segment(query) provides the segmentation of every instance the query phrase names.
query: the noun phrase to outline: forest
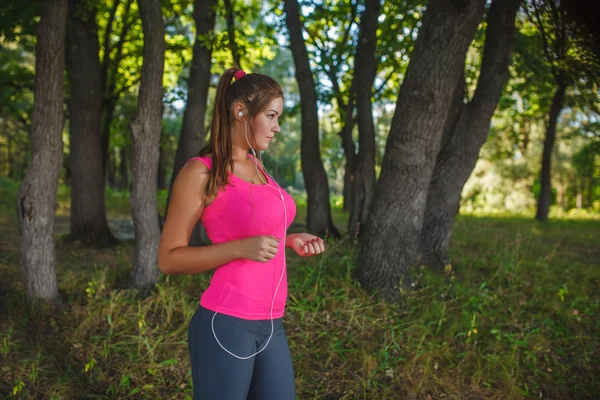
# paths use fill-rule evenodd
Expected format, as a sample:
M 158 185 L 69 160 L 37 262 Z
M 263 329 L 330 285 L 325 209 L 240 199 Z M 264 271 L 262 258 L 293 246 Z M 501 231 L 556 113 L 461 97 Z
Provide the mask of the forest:
M 285 92 L 280 132 L 262 157 L 266 169 L 296 201 L 297 214 L 288 232 L 309 232 L 324 239 L 328 250 L 317 257 L 302 257 L 287 250 L 289 296 L 284 319 L 294 365 L 296 390 L 299 399 L 594 399 L 600 391 L 600 38 L 593 1 L 575 0 L 138 0 L 6 0 L 0 7 L 0 273 L 0 398 L 192 399 L 192 383 L 187 348 L 187 327 L 212 273 L 166 276 L 159 271 L 157 251 L 174 181 L 183 166 L 208 142 L 218 79 L 231 66 L 274 77 Z M 190 237 L 190 246 L 212 245 L 199 222 Z

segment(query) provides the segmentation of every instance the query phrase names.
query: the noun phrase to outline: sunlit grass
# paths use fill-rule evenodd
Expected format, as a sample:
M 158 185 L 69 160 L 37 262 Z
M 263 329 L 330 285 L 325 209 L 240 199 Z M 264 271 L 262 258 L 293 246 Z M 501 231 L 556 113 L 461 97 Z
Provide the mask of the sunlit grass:
M 414 275 L 414 289 L 403 291 L 401 304 L 391 305 L 364 293 L 355 279 L 358 245 L 348 240 L 328 243 L 328 251 L 320 258 L 301 258 L 288 251 L 290 293 L 285 322 L 294 362 L 298 399 L 477 399 L 519 399 L 523 398 L 594 399 L 600 388 L 600 223 L 596 220 L 554 220 L 542 225 L 525 216 L 460 216 L 456 221 L 451 252 L 454 260 L 452 272 L 441 275 L 418 269 Z M 14 186 L 2 193 L 0 241 L 0 308 L 0 394 L 18 398 L 119 398 L 182 399 L 191 397 L 191 381 L 187 351 L 187 326 L 200 296 L 209 283 L 210 274 L 162 277 L 154 292 L 144 296 L 125 287 L 133 259 L 133 243 L 126 243 L 101 251 L 58 242 L 57 253 L 59 287 L 67 306 L 62 310 L 30 310 L 26 307 L 19 269 L 18 240 L 14 208 L 4 195 L 14 196 Z M 110 218 L 129 218 L 129 195 L 107 192 Z M 58 237 L 68 228 L 68 216 L 59 212 Z M 333 211 L 337 226 L 344 227 L 346 215 L 338 208 Z M 63 188 L 58 203 L 69 204 Z M 306 209 L 300 205 L 298 212 L 301 223 Z

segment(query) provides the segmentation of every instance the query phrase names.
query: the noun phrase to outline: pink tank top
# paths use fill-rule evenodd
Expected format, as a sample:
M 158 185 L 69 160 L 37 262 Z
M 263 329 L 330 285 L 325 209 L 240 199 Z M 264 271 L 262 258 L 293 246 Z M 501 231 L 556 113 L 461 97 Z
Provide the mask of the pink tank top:
M 232 316 L 252 320 L 271 319 L 270 311 L 277 284 L 281 280 L 273 306 L 273 318 L 283 317 L 288 291 L 285 252 L 285 241 L 287 229 L 291 224 L 296 214 L 296 206 L 292 197 L 267 175 L 268 185 L 252 184 L 229 172 L 229 183 L 204 210 L 200 219 L 212 243 L 217 244 L 258 235 L 270 235 L 280 238 L 279 251 L 273 259 L 266 263 L 256 262 L 246 259 L 238 259 L 216 268 L 209 286 L 200 298 L 200 304 L 207 309 Z M 194 157 L 202 161 L 210 170 L 212 166 L 212 159 L 208 157 Z M 284 209 L 278 189 L 282 192 L 287 212 L 287 226 L 284 226 Z

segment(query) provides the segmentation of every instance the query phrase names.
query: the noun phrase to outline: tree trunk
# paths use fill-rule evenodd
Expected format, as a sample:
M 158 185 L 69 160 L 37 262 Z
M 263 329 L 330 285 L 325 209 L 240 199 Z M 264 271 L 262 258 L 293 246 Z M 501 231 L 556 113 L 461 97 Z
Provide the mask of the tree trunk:
M 296 77 L 300 91 L 301 103 L 301 124 L 302 128 L 301 151 L 301 162 L 307 194 L 307 227 L 309 231 L 320 235 L 328 233 L 335 237 L 341 237 L 333 223 L 331 216 L 331 209 L 329 201 L 329 188 L 325 171 L 320 154 L 317 103 L 317 95 L 312 74 L 310 69 L 308 55 L 302 35 L 302 27 L 297 0 L 285 0 L 284 5 L 292 52 L 296 69 Z
M 195 22 L 197 39 L 194 43 L 192 60 L 189 74 L 188 87 L 188 96 L 184 113 L 181 132 L 176 153 L 173 171 L 169 185 L 166 213 L 168 209 L 173 184 L 177 175 L 185 163 L 197 153 L 199 148 L 205 144 L 205 120 L 207 105 L 208 92 L 210 84 L 210 75 L 212 56 L 212 48 L 204 39 L 214 28 L 216 16 L 215 12 L 216 0 L 195 0 L 193 14 Z M 189 245 L 198 246 L 207 243 L 207 236 L 201 224 L 197 223 L 191 235 Z
M 327 72 L 333 86 L 333 89 L 336 94 L 336 98 L 340 116 L 340 121 L 342 124 L 342 128 L 338 134 L 341 140 L 345 158 L 344 184 L 343 189 L 343 211 L 349 211 L 352 203 L 353 186 L 357 160 L 356 151 L 356 147 L 353 138 L 353 131 L 355 122 L 354 118 L 355 98 L 355 88 L 356 75 L 354 74 L 351 86 L 349 92 L 349 97 L 347 105 L 344 101 L 342 92 L 337 79 L 337 71 L 339 71 L 339 64 L 335 64 L 335 68 L 331 67 Z
M 181 132 L 175 158 L 175 162 L 170 185 L 170 190 L 178 173 L 186 162 L 196 154 L 205 141 L 205 119 L 210 78 L 212 47 L 206 45 L 206 41 L 200 40 L 214 29 L 216 0 L 194 0 L 194 17 L 197 35 L 200 39 L 195 41 L 193 49 L 193 57 L 190 68 L 188 84 L 188 94 L 183 119 Z
M 548 220 L 548 216 L 551 199 L 551 164 L 552 153 L 556 137 L 556 129 L 560 113 L 564 106 L 566 87 L 565 79 L 562 73 L 557 76 L 557 87 L 552 102 L 549 115 L 548 124 L 546 127 L 546 135 L 544 141 L 544 145 L 542 159 L 542 166 L 540 176 L 540 181 L 541 187 L 537 207 L 536 220 L 544 222 Z
M 587 181 L 587 192 L 585 208 L 591 208 L 593 204 L 593 186 L 594 188 L 593 181 L 593 175 L 588 177 L 584 180 Z
M 164 190 L 167 188 L 166 183 L 166 169 L 164 164 L 165 162 L 164 158 L 165 156 L 165 152 L 163 147 L 159 145 L 159 159 L 157 175 L 157 190 Z
M 131 191 L 130 184 L 129 169 L 128 167 L 130 164 L 128 160 L 128 148 L 123 146 L 120 150 L 120 161 L 119 168 L 120 190 Z
M 226 9 L 226 16 L 229 46 L 235 65 L 241 68 L 240 52 L 239 51 L 235 37 L 235 28 L 234 5 L 234 0 L 224 0 L 224 4 Z
M 476 163 L 480 150 L 488 136 L 490 121 L 496 108 L 509 75 L 508 71 L 515 35 L 515 19 L 521 0 L 494 0 L 490 8 L 480 76 L 475 94 L 471 102 L 467 105 L 463 104 L 465 86 L 463 74 L 455 93 L 455 98 L 445 123 L 441 149 L 437 156 L 437 160 L 427 196 L 427 203 L 421 237 L 422 253 L 422 263 L 440 269 L 450 262 L 447 252 L 449 246 L 453 224 L 459 208 L 462 190 Z
M 114 48 L 110 47 L 110 31 L 112 31 L 112 21 L 117 9 L 112 9 L 107 29 L 104 40 L 104 54 L 101 71 L 103 93 L 102 132 L 102 151 L 103 171 L 106 172 L 109 151 L 110 131 L 111 124 L 114 116 L 115 109 L 121 93 L 125 91 L 123 87 L 117 94 L 116 86 L 118 71 L 123 55 L 123 47 L 127 39 L 127 35 L 133 23 L 135 17 L 130 16 L 130 11 L 133 0 L 127 0 L 124 5 L 124 10 L 121 17 L 123 22 L 119 33 L 118 34 L 119 40 Z M 110 58 L 114 52 L 114 61 Z
M 109 152 L 108 164 L 107 173 L 107 182 L 110 188 L 114 190 L 118 189 L 117 188 L 116 179 L 117 165 L 116 152 Z
M 70 240 L 96 246 L 107 246 L 117 242 L 107 225 L 104 191 L 104 172 L 102 168 L 101 123 L 102 93 L 97 26 L 95 20 L 96 10 L 88 6 L 87 0 L 69 0 L 69 22 L 67 31 L 70 56 L 69 72 L 71 84 L 70 150 L 71 180 Z
M 575 189 L 576 187 L 576 208 L 581 211 L 583 204 L 583 183 L 581 178 L 576 178 Z
M 144 38 L 143 62 L 137 112 L 131 124 L 133 151 L 132 163 L 133 183 L 131 199 L 136 243 L 135 250 L 134 265 L 131 277 L 131 287 L 145 288 L 155 284 L 159 276 L 157 265 L 157 253 L 160 234 L 157 211 L 156 185 L 161 127 L 165 42 L 164 35 L 164 26 L 160 0 L 138 0 Z
M 357 160 L 356 153 L 356 147 L 354 143 L 352 135 L 354 127 L 354 121 L 351 111 L 350 113 L 350 117 L 346 117 L 346 122 L 339 135 L 342 140 L 342 145 L 344 152 L 346 162 L 345 165 L 344 179 L 343 196 L 343 211 L 349 211 L 351 207 L 352 201 L 353 186 L 355 178 L 355 173 Z M 350 111 L 352 110 L 349 106 Z
M 367 2 L 361 17 L 359 39 L 356 53 L 354 75 L 359 78 L 354 80 L 354 88 L 355 92 L 359 133 L 359 150 L 356 169 L 354 175 L 352 200 L 348 225 L 348 234 L 352 237 L 357 237 L 362 226 L 366 223 L 375 188 L 376 179 L 375 172 L 375 129 L 373 120 L 372 101 L 373 82 L 376 72 L 376 60 L 375 56 L 376 44 L 376 33 L 380 8 L 380 0 Z
M 377 290 L 385 298 L 396 299 L 399 292 L 398 288 L 409 268 L 419 262 L 421 230 L 425 211 L 428 190 L 440 145 L 443 129 L 458 79 L 463 74 L 465 55 L 483 15 L 485 0 L 431 0 L 428 4 L 398 99 L 387 143 L 381 171 L 365 232 L 361 237 L 359 279 L 367 290 Z
M 54 243 L 53 239 L 58 180 L 61 171 L 63 146 L 62 133 L 64 124 L 63 101 L 63 76 L 65 60 L 65 39 L 68 5 L 67 0 L 48 0 L 41 3 L 41 17 L 37 29 L 35 85 L 31 132 L 32 150 L 32 162 L 19 188 L 17 204 L 20 240 L 20 264 L 27 296 L 31 300 L 42 299 L 48 301 L 55 301 L 59 299 L 55 267 L 56 263 Z

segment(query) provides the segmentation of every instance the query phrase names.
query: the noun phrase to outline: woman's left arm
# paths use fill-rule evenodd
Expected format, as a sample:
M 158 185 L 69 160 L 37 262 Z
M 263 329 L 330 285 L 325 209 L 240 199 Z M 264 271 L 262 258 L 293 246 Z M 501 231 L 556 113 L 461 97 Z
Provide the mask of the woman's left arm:
M 324 241 L 320 238 L 311 234 L 305 233 L 294 233 L 286 235 L 286 240 L 285 247 L 291 248 L 298 254 L 303 257 L 317 255 L 323 253 L 325 250 L 325 246 Z

